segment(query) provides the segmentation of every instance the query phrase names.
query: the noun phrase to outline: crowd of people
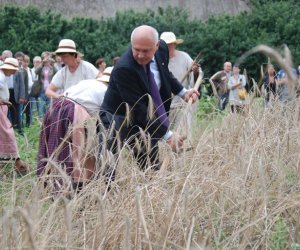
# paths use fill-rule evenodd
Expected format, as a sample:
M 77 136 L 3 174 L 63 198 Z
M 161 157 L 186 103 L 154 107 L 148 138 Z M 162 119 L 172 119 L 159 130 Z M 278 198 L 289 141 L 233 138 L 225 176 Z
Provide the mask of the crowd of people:
M 52 157 L 65 173 L 71 177 L 75 189 L 81 189 L 85 182 L 92 178 L 99 163 L 107 151 L 117 157 L 120 147 L 126 143 L 133 154 L 139 167 L 144 170 L 150 168 L 157 170 L 160 166 L 158 151 L 158 141 L 163 140 L 174 151 L 183 146 L 185 137 L 171 130 L 182 115 L 182 109 L 187 101 L 197 102 L 200 94 L 194 87 L 198 77 L 203 77 L 203 73 L 197 60 L 193 60 L 186 52 L 178 50 L 177 46 L 185 41 L 176 38 L 174 32 L 163 32 L 160 36 L 154 27 L 143 25 L 135 28 L 131 35 L 131 44 L 121 57 L 115 57 L 113 67 L 107 67 L 105 59 L 100 57 L 94 65 L 84 60 L 83 55 L 77 50 L 75 41 L 62 38 L 55 53 L 45 52 L 33 58 L 33 68 L 29 68 L 30 57 L 21 52 L 15 53 L 14 58 L 11 51 L 7 50 L 2 52 L 0 71 L 0 159 L 11 159 L 16 161 L 16 170 L 23 173 L 27 171 L 27 165 L 20 160 L 13 128 L 19 133 L 23 135 L 23 119 L 27 127 L 31 125 L 33 110 L 43 121 L 40 134 L 39 149 L 37 159 L 37 175 L 41 177 L 54 171 L 48 160 Z M 219 100 L 218 109 L 223 112 L 229 102 L 231 112 L 242 112 L 249 103 L 246 88 L 246 78 L 240 71 L 239 65 L 232 66 L 231 62 L 225 62 L 223 70 L 219 71 L 209 79 Z M 276 74 L 273 65 L 268 65 L 268 69 L 263 81 L 265 88 L 265 105 L 267 106 L 272 95 L 278 95 L 281 101 L 287 101 L 286 76 L 283 69 Z M 107 182 L 113 180 L 116 173 L 114 166 L 107 166 L 106 177 Z M 87 136 L 87 123 L 92 129 L 94 136 Z M 168 118 L 173 112 L 175 119 Z M 92 116 L 98 118 L 91 123 Z M 94 148 L 99 148 L 98 152 L 93 152 Z
M 238 112 L 240 113 L 245 111 L 249 104 L 249 100 L 246 89 L 247 82 L 246 81 L 246 76 L 240 73 L 240 67 L 236 64 L 232 67 L 231 62 L 225 62 L 222 70 L 215 73 L 209 80 L 213 86 L 214 90 L 214 94 L 218 97 L 218 109 L 223 112 L 229 102 L 230 108 L 232 112 Z M 283 104 L 293 100 L 294 96 L 298 95 L 298 91 L 296 87 L 294 91 L 290 91 L 288 85 L 288 81 L 300 82 L 300 65 L 298 69 L 290 68 L 290 80 L 284 69 L 280 69 L 277 73 L 273 64 L 268 63 L 265 72 L 263 72 L 262 83 L 262 94 L 264 97 L 264 106 L 268 107 L 271 99 L 278 99 Z

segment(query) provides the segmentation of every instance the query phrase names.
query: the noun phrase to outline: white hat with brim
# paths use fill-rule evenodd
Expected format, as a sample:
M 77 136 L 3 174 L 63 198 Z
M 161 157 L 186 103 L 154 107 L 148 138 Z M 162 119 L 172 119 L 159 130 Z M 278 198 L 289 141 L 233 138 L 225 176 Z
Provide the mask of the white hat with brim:
M 0 69 L 6 69 L 18 71 L 19 69 L 19 63 L 17 59 L 13 58 L 6 58 L 3 64 L 3 65 L 0 66 Z
M 182 39 L 176 39 L 176 37 L 174 33 L 172 32 L 163 32 L 160 37 L 160 39 L 164 40 L 167 44 L 173 44 L 171 43 L 180 44 L 184 42 L 184 40 Z
M 110 79 L 110 77 L 113 67 L 109 67 L 105 68 L 105 69 L 103 73 L 98 79 L 97 77 L 97 80 L 102 81 L 108 83 Z
M 74 41 L 70 39 L 62 39 L 59 44 L 58 48 L 55 52 L 55 54 L 68 53 L 76 53 L 76 54 L 78 53 L 76 49 L 76 46 Z

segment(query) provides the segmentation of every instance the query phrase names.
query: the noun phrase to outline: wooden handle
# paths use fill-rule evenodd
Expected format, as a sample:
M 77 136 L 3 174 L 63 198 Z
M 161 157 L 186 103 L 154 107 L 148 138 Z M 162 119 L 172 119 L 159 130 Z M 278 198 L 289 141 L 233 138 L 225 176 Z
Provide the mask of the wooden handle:
M 194 90 L 198 90 L 202 82 L 203 77 L 203 73 L 200 72 L 195 84 L 193 88 Z M 191 105 L 193 101 L 192 97 L 191 97 L 188 102 L 189 105 Z
M 182 85 L 184 81 L 189 74 L 192 69 L 193 66 L 195 62 L 198 62 L 200 55 L 200 51 L 198 54 L 191 65 L 188 69 L 187 71 L 181 80 L 180 83 Z
M 218 98 L 219 98 L 215 85 L 211 79 L 209 79 L 209 81 L 212 87 L 214 95 L 215 96 Z

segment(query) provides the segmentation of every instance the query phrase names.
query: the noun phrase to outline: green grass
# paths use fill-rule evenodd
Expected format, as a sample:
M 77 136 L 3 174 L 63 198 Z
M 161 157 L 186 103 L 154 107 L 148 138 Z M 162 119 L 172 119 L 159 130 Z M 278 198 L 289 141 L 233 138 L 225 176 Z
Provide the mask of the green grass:
M 274 228 L 271 237 L 271 249 L 278 250 L 285 249 L 289 248 L 287 244 L 289 235 L 288 229 L 285 222 L 284 222 L 283 218 L 279 217 L 278 217 L 275 222 Z
M 24 133 L 23 135 L 19 135 L 15 130 L 15 133 L 17 141 L 18 149 L 19 147 L 20 158 L 30 165 L 31 169 L 31 170 L 35 170 L 37 159 L 37 154 L 39 142 L 40 130 L 41 123 L 37 117 L 34 117 L 31 125 L 29 128 L 25 127 L 23 128 Z
M 32 186 L 32 182 L 36 182 L 36 174 L 35 174 L 37 163 L 37 154 L 39 141 L 40 129 L 40 121 L 34 116 L 32 124 L 29 128 L 25 127 L 23 130 L 25 135 L 19 135 L 15 129 L 15 134 L 19 151 L 20 157 L 30 168 L 30 172 L 25 176 L 21 177 L 14 171 L 14 161 L 8 161 L 1 165 L 0 172 L 0 201 L 1 205 L 5 206 L 5 204 L 10 202 L 15 199 L 12 196 L 12 200 L 7 200 L 7 197 L 15 191 L 16 191 L 15 195 L 16 201 L 15 205 L 20 205 L 24 203 L 24 199 L 19 199 L 20 197 L 27 196 L 31 190 Z M 14 189 L 15 185 L 19 188 Z

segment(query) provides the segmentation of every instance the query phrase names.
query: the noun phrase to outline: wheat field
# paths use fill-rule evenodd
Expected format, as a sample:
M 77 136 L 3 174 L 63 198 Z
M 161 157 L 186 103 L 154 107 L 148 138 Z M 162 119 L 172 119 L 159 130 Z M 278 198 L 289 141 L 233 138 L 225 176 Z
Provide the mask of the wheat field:
M 6 168 L 1 170 L 1 212 L 0 249 L 7 249 L 299 249 L 300 237 L 299 233 L 300 225 L 300 153 L 300 100 L 284 106 L 275 100 L 266 110 L 257 102 L 253 102 L 246 114 L 212 114 L 202 123 L 195 124 L 191 142 L 194 149 L 173 154 L 166 146 L 162 145 L 161 154 L 164 164 L 160 171 L 140 171 L 128 152 L 120 154 L 116 179 L 108 190 L 101 175 L 89 183 L 79 194 L 71 193 L 72 199 L 63 194 L 53 199 L 33 173 L 20 178 Z M 63 177 L 67 179 L 65 193 L 70 192 L 67 177 Z

